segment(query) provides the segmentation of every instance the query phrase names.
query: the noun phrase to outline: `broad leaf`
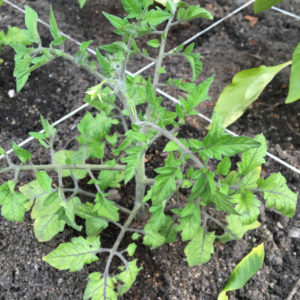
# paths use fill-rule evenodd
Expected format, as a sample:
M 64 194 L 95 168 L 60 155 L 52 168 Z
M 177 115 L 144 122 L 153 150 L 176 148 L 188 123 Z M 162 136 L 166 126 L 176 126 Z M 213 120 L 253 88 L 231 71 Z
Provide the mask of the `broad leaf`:
M 61 244 L 54 250 L 50 252 L 47 256 L 43 257 L 43 260 L 50 264 L 52 266 L 60 270 L 65 270 L 69 269 L 70 272 L 78 271 L 81 270 L 84 264 L 89 264 L 99 259 L 96 255 L 100 248 L 100 242 L 99 237 L 89 237 L 85 239 L 82 237 L 78 237 L 76 238 L 72 238 L 71 242 Z
M 236 215 L 228 215 L 226 218 L 227 223 L 228 223 L 227 227 L 226 227 L 228 231 L 218 238 L 222 243 L 225 243 L 232 240 L 241 239 L 247 231 L 249 231 L 254 229 L 260 226 L 260 222 L 256 221 L 254 223 L 247 225 L 243 225 L 240 216 Z
M 287 98 L 284 103 L 291 103 L 296 101 L 300 99 L 300 86 L 299 82 L 300 74 L 300 43 L 299 43 L 293 53 L 291 71 L 289 86 L 289 90 Z
M 240 175 L 243 176 L 247 174 L 251 171 L 265 163 L 265 156 L 267 151 L 267 147 L 265 137 L 261 134 L 252 139 L 260 143 L 260 146 L 256 148 L 251 149 L 243 153 L 241 162 L 237 163 L 239 172 Z
M 154 249 L 160 246 L 165 243 L 166 239 L 163 235 L 157 232 L 150 229 L 151 228 L 147 229 L 145 228 L 146 235 L 145 235 L 143 239 L 143 243 L 144 245 L 151 246 L 151 249 Z
M 282 2 L 284 0 L 256 0 L 254 4 L 254 11 L 255 13 L 259 13 L 272 7 Z
M 221 93 L 218 99 L 214 110 L 217 114 L 221 116 L 223 120 L 223 126 L 227 127 L 238 119 L 244 112 L 249 106 L 252 103 L 258 98 L 266 86 L 274 77 L 278 72 L 290 64 L 292 62 L 288 62 L 275 66 L 270 67 L 264 66 L 260 66 L 259 68 L 255 68 L 241 71 L 235 75 L 233 79 L 231 84 L 225 87 Z
M 240 262 L 234 269 L 230 276 L 228 281 L 224 288 L 218 297 L 218 300 L 227 300 L 228 298 L 225 292 L 236 290 L 242 288 L 262 266 L 264 258 L 264 245 L 263 243 L 258 246 L 252 249 L 250 253 L 243 258 Z
M 144 19 L 147 22 L 152 26 L 154 27 L 162 23 L 172 17 L 172 14 L 168 13 L 168 12 L 157 7 L 156 9 L 152 9 L 146 12 Z
M 216 172 L 217 175 L 221 175 L 226 176 L 230 171 L 231 165 L 231 161 L 229 157 L 225 157 L 222 161 L 218 163 L 217 167 Z M 248 151 L 250 151 L 249 149 Z
M 49 193 L 51 192 L 52 180 L 45 171 L 41 170 L 41 171 L 35 173 L 37 180 L 37 181 L 42 189 L 47 192 Z
M 23 163 L 31 159 L 32 158 L 32 154 L 27 150 L 20 147 L 14 142 L 12 146 L 14 152 Z
M 189 242 L 184 251 L 187 257 L 187 262 L 190 267 L 208 262 L 210 259 L 211 255 L 214 251 L 214 249 L 213 244 L 215 239 L 215 235 L 214 232 L 206 233 L 204 231 L 203 227 L 200 227 L 200 229 L 193 239 Z
M 296 206 L 297 200 L 297 194 L 291 191 L 286 184 L 286 179 L 279 173 L 274 173 L 265 180 L 261 179 L 257 181 L 259 188 L 263 191 L 264 195 L 264 199 L 266 200 L 267 206 L 271 208 L 274 207 L 280 212 L 288 217 L 293 217 L 295 213 Z
M 15 182 L 14 182 L 10 180 L 4 184 L 0 186 L 0 206 L 2 206 L 1 211 L 2 216 L 8 220 L 11 221 L 18 222 L 22 222 L 24 219 L 24 217 L 26 209 L 25 205 L 28 200 L 27 199 L 24 195 L 19 193 L 15 192 Z
M 119 219 L 118 209 L 113 202 L 105 198 L 105 196 L 98 192 L 95 200 L 96 204 L 95 203 L 94 211 L 97 212 L 98 216 L 114 221 L 118 221 Z
M 212 200 L 215 204 L 218 211 L 223 211 L 232 214 L 239 214 L 239 212 L 234 208 L 232 198 L 229 196 L 219 191 L 216 191 L 216 192 L 213 198 L 212 196 Z
M 142 13 L 142 7 L 140 2 L 135 0 L 121 0 L 122 5 L 124 9 L 128 14 L 128 18 L 137 18 L 141 17 Z

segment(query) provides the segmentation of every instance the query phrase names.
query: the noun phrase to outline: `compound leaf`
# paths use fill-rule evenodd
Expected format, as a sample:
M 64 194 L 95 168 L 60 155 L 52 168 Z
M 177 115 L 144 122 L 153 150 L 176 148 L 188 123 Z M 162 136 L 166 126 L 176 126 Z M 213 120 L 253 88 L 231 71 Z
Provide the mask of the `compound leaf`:
M 184 251 L 186 255 L 188 264 L 190 267 L 208 262 L 210 259 L 211 255 L 214 251 L 214 249 L 213 244 L 215 239 L 215 235 L 214 232 L 206 233 L 204 231 L 203 227 L 200 227 L 200 229 L 193 239 L 189 242 Z
M 271 175 L 265 180 L 261 178 L 257 182 L 258 186 L 264 194 L 264 199 L 266 200 L 267 206 L 271 208 L 274 207 L 283 214 L 288 217 L 292 217 L 295 213 L 296 206 L 297 200 L 297 194 L 291 191 L 286 184 L 286 179 L 279 173 L 275 173 Z
M 247 282 L 262 266 L 264 258 L 264 245 L 263 243 L 258 246 L 252 249 L 250 253 L 246 255 L 234 269 L 230 276 L 230 277 L 224 288 L 218 297 L 218 300 L 227 300 L 228 298 L 225 292 L 236 290 L 242 288 Z
M 89 237 L 85 239 L 82 237 L 71 238 L 71 242 L 61 244 L 54 250 L 50 252 L 47 256 L 43 257 L 43 260 L 50 264 L 52 266 L 60 270 L 65 270 L 69 269 L 70 272 L 81 270 L 84 264 L 89 264 L 93 262 L 98 260 L 98 257 L 95 255 L 100 248 L 100 242 L 99 237 Z

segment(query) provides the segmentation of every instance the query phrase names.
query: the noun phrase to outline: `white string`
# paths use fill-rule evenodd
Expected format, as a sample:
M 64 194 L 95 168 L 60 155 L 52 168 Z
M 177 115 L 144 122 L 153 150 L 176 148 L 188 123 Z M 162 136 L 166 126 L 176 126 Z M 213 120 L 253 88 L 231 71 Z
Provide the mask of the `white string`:
M 256 0 L 251 0 L 218 21 L 214 23 L 205 29 L 184 42 L 183 44 L 187 44 L 209 30 L 235 14 L 254 2 Z M 296 173 L 300 174 L 300 170 L 287 163 L 274 155 L 268 152 L 267 151 L 267 156 L 281 164 L 290 169 Z M 88 106 L 88 104 L 84 104 L 84 105 L 75 110 L 52 124 L 55 126 L 59 124 L 78 112 Z M 166 93 L 160 89 L 156 90 L 162 95 L 175 103 L 180 103 L 179 100 Z M 21 8 L 8 0 L 3 1 L 25 14 L 25 11 Z M 82 44 L 81 43 L 63 32 L 59 32 L 64 36 L 78 45 Z M 134 74 L 126 70 L 126 73 L 133 76 L 142 72 L 146 67 L 149 68 L 154 64 L 149 64 L 148 66 L 144 67 Z M 276 10 L 290 16 L 300 18 L 293 14 L 283 10 L 275 8 Z M 34 139 L 31 137 L 18 144 L 19 146 L 23 146 Z M 200 113 L 198 113 L 198 116 L 207 121 L 211 123 L 211 119 Z M 38 22 L 50 28 L 49 24 L 38 18 Z M 93 49 L 89 48 L 87 49 L 91 54 L 96 55 L 96 53 Z M 238 136 L 237 134 L 227 129 L 226 130 L 228 133 L 234 136 Z M 14 150 L 12 148 L 5 153 L 10 153 Z M 4 157 L 3 154 L 0 159 Z
M 296 20 L 300 20 L 300 16 L 297 15 L 282 9 L 273 6 L 272 9 L 281 13 L 289 16 L 296 19 Z

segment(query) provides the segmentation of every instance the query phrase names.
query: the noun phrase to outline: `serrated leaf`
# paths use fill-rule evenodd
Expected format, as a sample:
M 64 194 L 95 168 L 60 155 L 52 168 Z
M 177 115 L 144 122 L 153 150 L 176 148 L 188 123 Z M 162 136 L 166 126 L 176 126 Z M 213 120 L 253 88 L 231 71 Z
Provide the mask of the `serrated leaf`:
M 1 211 L 2 216 L 8 220 L 11 221 L 18 222 L 22 222 L 24 219 L 25 212 L 26 210 L 25 205 L 28 200 L 22 194 L 15 192 L 15 182 L 14 182 L 10 180 L 4 184 L 0 186 L 0 205 L 2 206 Z
M 300 44 L 299 42 L 293 53 L 292 60 L 291 72 L 289 84 L 289 90 L 287 98 L 284 103 L 291 103 L 296 101 L 300 99 L 300 87 L 299 83 L 300 73 Z
M 200 60 L 200 54 L 198 53 L 191 53 L 193 54 L 185 55 L 185 57 L 188 61 L 189 62 L 192 69 L 192 81 L 196 81 L 195 80 L 200 74 L 202 70 L 202 62 Z
M 201 226 L 198 232 L 185 248 L 184 252 L 185 252 L 187 259 L 188 264 L 190 267 L 208 262 L 210 259 L 211 255 L 214 251 L 214 249 L 213 244 L 215 239 L 215 235 L 214 232 L 206 233 L 205 234 L 204 230 Z
M 75 214 L 81 218 L 86 220 L 85 222 L 86 226 L 86 230 L 87 236 L 98 236 L 101 232 L 103 230 L 108 227 L 108 221 L 101 217 L 95 212 L 93 204 L 87 202 L 86 204 L 81 203 L 75 206 Z
M 173 15 L 168 12 L 159 8 L 155 8 L 157 9 L 152 9 L 146 12 L 144 19 L 147 22 L 152 26 L 154 27 L 160 24 L 169 19 Z
M 230 171 L 231 166 L 231 162 L 229 157 L 224 157 L 222 161 L 218 163 L 217 167 L 216 172 L 217 175 L 221 175 L 226 176 Z
M 166 243 L 171 243 L 175 242 L 178 231 L 178 227 L 174 220 L 171 216 L 166 216 L 166 220 L 163 226 L 160 228 L 159 233 L 165 237 L 166 241 Z
M 164 236 L 161 234 L 150 229 L 145 230 L 146 234 L 143 239 L 143 244 L 152 248 L 150 249 L 155 249 L 164 244 L 166 240 Z
M 244 112 L 249 106 L 252 103 L 258 98 L 266 86 L 274 77 L 278 72 L 290 64 L 290 61 L 282 64 L 275 66 L 270 67 L 261 65 L 259 68 L 255 68 L 241 71 L 234 76 L 232 83 L 225 87 L 221 93 L 214 108 L 214 112 L 221 116 L 223 120 L 223 126 L 227 127 L 238 119 Z
M 50 6 L 50 20 L 49 18 L 50 30 L 51 34 L 54 40 L 52 43 L 53 45 L 57 46 L 61 45 L 65 42 L 66 38 L 67 37 L 62 36 L 58 28 L 53 11 L 52 6 L 51 4 Z
M 97 195 L 95 199 L 96 205 L 95 203 L 94 211 L 97 212 L 98 216 L 114 221 L 118 221 L 119 219 L 118 209 L 113 202 L 105 198 L 105 196 L 100 193 L 97 193 Z
M 243 287 L 262 266 L 264 258 L 264 245 L 263 243 L 258 246 L 252 249 L 250 253 L 246 255 L 234 269 L 229 278 L 229 279 L 224 288 L 219 295 L 218 300 L 228 300 L 227 292 L 239 289 Z
M 259 208 L 261 203 L 256 198 L 254 194 L 247 190 L 247 191 L 243 192 L 239 194 L 235 195 L 236 202 L 237 204 L 235 208 L 238 213 L 240 213 L 240 219 L 243 225 L 248 225 L 254 223 L 257 219 L 257 218 L 260 213 L 260 212 Z
M 122 272 L 116 276 L 116 278 L 117 280 L 122 282 L 123 284 L 119 286 L 118 287 L 118 291 L 120 294 L 121 295 L 125 294 L 130 288 L 136 280 L 136 278 L 139 272 L 142 268 L 139 268 L 137 265 L 137 261 L 136 259 L 130 262 L 129 261 L 128 267 Z
M 98 49 L 96 48 L 97 59 L 100 66 L 100 68 L 105 76 L 110 77 L 112 74 L 112 69 L 111 64 L 107 59 L 106 57 L 102 56 L 102 55 Z
M 212 20 L 213 18 L 212 14 L 208 11 L 206 9 L 202 8 L 198 5 L 191 5 L 186 8 L 179 8 L 177 12 L 177 20 L 182 22 L 185 21 L 190 21 L 199 18 L 204 18 Z
M 262 133 L 261 134 L 252 139 L 260 143 L 260 146 L 256 148 L 251 149 L 243 153 L 241 162 L 237 162 L 239 173 L 242 176 L 246 175 L 246 174 L 265 163 L 265 157 L 267 150 L 266 140 Z
M 231 214 L 239 214 L 239 212 L 234 208 L 231 197 L 221 192 L 217 191 L 212 199 L 214 200 L 212 200 L 215 204 L 218 211 L 224 211 Z
M 226 218 L 227 223 L 228 223 L 227 227 L 226 227 L 228 231 L 218 238 L 222 243 L 225 243 L 232 240 L 241 239 L 244 235 L 247 232 L 256 228 L 260 226 L 260 224 L 257 220 L 253 223 L 248 225 L 244 225 L 242 224 L 240 216 L 236 215 L 228 215 Z
M 50 264 L 52 266 L 60 270 L 65 270 L 69 269 L 70 272 L 78 271 L 81 270 L 84 264 L 89 264 L 99 259 L 96 255 L 100 248 L 100 242 L 99 237 L 90 237 L 85 239 L 82 237 L 78 237 L 73 239 L 72 237 L 71 242 L 61 244 L 54 250 L 50 252 L 47 256 L 43 257 L 43 260 Z
M 120 171 L 115 171 L 109 170 L 111 171 L 103 170 L 105 171 L 101 171 L 98 177 L 99 181 L 99 185 L 101 190 L 105 190 L 109 187 L 114 188 L 118 188 L 120 187 L 120 183 L 123 179 L 124 181 L 124 172 Z M 112 167 L 116 165 L 116 162 L 113 160 L 109 161 L 107 161 L 106 160 L 105 165 L 110 166 Z
M 32 158 L 32 154 L 27 150 L 24 149 L 20 147 L 14 142 L 12 145 L 13 149 L 14 152 L 23 163 L 31 159 Z
M 114 290 L 114 286 L 115 282 L 114 278 L 108 277 L 106 277 L 106 281 L 102 276 L 101 273 L 97 272 L 92 272 L 88 277 L 88 283 L 86 289 L 85 288 L 83 299 L 86 300 L 90 300 L 88 299 L 95 300 L 103 299 L 112 300 L 117 300 L 118 296 L 118 295 Z
M 274 207 L 283 214 L 288 217 L 292 217 L 295 213 L 296 206 L 297 200 L 297 194 L 291 191 L 286 184 L 286 179 L 279 173 L 274 173 L 265 180 L 261 179 L 258 180 L 258 186 L 264 194 L 264 198 L 266 201 L 268 207 L 272 208 Z
M 142 7 L 140 2 L 135 0 L 121 0 L 122 5 L 125 11 L 129 14 L 128 17 L 129 18 L 135 18 L 139 19 L 140 16 L 141 18 L 142 12 Z
M 52 182 L 52 180 L 45 171 L 41 170 L 41 171 L 35 173 L 37 180 L 39 184 L 43 190 L 49 193 L 51 192 Z
M 121 162 L 127 163 L 126 164 L 124 176 L 125 175 L 124 181 L 126 185 L 131 179 L 132 179 L 136 172 L 136 169 L 138 165 L 140 158 L 141 155 L 143 151 L 143 148 L 139 146 L 135 146 L 126 150 L 127 156 L 121 159 Z
M 103 11 L 102 12 L 103 14 L 108 20 L 112 25 L 113 26 L 117 29 L 120 29 L 127 24 L 128 24 L 128 21 L 126 19 L 124 20 L 118 17 L 107 13 Z
M 216 138 L 213 136 L 210 138 L 204 138 L 203 143 L 203 148 L 200 152 L 209 158 L 214 158 L 220 160 L 222 159 L 222 156 L 233 156 L 239 153 L 242 153 L 250 149 L 259 147 L 260 143 L 250 138 L 246 137 L 234 137 L 230 135 L 223 135 L 223 136 Z
M 254 11 L 255 13 L 259 13 L 272 7 L 282 2 L 284 0 L 255 0 L 254 5 Z
M 25 22 L 27 29 L 26 34 L 29 40 L 34 43 L 39 43 L 39 35 L 37 29 L 37 22 L 38 16 L 36 12 L 31 8 L 29 6 L 25 5 Z
M 180 225 L 178 226 L 178 230 L 182 230 L 181 234 L 182 240 L 183 241 L 191 240 L 199 231 L 201 226 L 201 216 L 199 207 L 197 206 L 192 202 L 188 204 L 187 205 L 180 213 L 181 218 L 180 219 Z

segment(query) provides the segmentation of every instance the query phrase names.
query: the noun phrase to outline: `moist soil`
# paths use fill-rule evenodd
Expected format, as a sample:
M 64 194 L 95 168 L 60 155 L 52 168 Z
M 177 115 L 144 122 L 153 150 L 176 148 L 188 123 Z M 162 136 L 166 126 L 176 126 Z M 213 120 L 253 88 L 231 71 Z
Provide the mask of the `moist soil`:
M 300 210 L 298 205 L 295 216 L 290 220 L 268 209 L 263 209 L 260 217 L 261 227 L 246 234 L 242 240 L 223 244 L 215 242 L 215 251 L 209 263 L 191 268 L 187 266 L 183 250 L 185 245 L 181 241 L 152 250 L 140 244 L 135 255 L 143 268 L 134 285 L 122 299 L 215 299 L 224 286 L 235 265 L 256 245 L 265 242 L 265 260 L 262 268 L 241 290 L 230 293 L 230 299 L 285 299 L 297 285 L 299 270 L 300 239 L 292 236 L 300 230 Z M 199 81 L 215 73 L 215 79 L 210 92 L 213 101 L 200 105 L 199 112 L 210 116 L 215 102 L 219 94 L 237 72 L 243 69 L 266 65 L 275 65 L 289 60 L 300 36 L 300 25 L 293 19 L 270 10 L 255 17 L 250 6 L 195 40 L 195 50 L 201 54 L 204 68 Z M 5 61 L 0 65 L 0 145 L 8 150 L 13 141 L 19 142 L 28 137 L 28 132 L 40 130 L 40 113 L 52 123 L 81 105 L 86 88 L 96 83 L 91 76 L 62 60 L 58 60 L 34 72 L 21 92 L 10 98 L 7 91 L 16 89 L 13 77 L 13 51 L 4 47 L 0 57 Z M 89 273 L 101 270 L 101 261 L 84 267 L 81 271 L 73 273 L 57 270 L 42 261 L 42 257 L 62 243 L 79 234 L 69 227 L 48 243 L 38 243 L 33 234 L 32 221 L 27 214 L 23 223 L 11 223 L 0 217 L 0 300 L 31 299 L 81 299 Z M 230 129 L 239 134 L 253 136 L 263 132 L 269 142 L 269 151 L 299 169 L 300 163 L 300 101 L 287 105 L 283 104 L 287 93 L 289 70 L 284 70 L 278 75 L 261 96 Z M 30 1 L 12 1 L 21 7 L 26 4 L 34 8 L 42 20 L 48 21 L 49 3 L 52 3 L 60 29 L 79 41 L 94 40 L 93 46 L 109 43 L 119 38 L 111 32 L 111 26 L 102 15 L 102 10 L 119 15 L 124 13 L 117 2 L 89 0 L 84 9 L 79 10 L 76 1 Z M 172 29 L 170 36 L 170 49 L 189 38 L 212 23 L 207 20 L 197 20 Z M 294 191 L 300 191 L 299 175 L 268 158 L 261 172 L 266 176 L 274 172 L 281 172 L 287 179 L 289 187 Z M 61 148 L 69 144 L 76 130 L 75 125 L 87 110 L 83 110 L 58 126 L 59 138 L 56 147 Z M 23 14 L 4 3 L 0 10 L 0 30 L 6 30 L 10 26 L 24 27 Z M 220 1 L 198 1 L 213 13 L 216 21 L 235 9 L 244 1 Z M 207 123 L 197 117 L 191 119 L 180 134 L 196 138 L 205 135 Z M 164 68 L 173 76 L 188 78 L 191 71 L 189 65 L 179 60 L 165 60 Z M 148 151 L 150 169 L 162 165 L 164 159 L 160 155 L 164 140 L 160 140 Z M 26 147 L 34 154 L 36 163 L 48 163 L 49 156 L 35 141 Z M 279 6 L 300 16 L 300 6 L 297 0 L 288 0 Z M 116 228 L 110 228 L 101 235 L 102 243 L 111 244 L 116 236 Z M 130 185 L 117 191 L 122 199 L 132 200 L 134 187 Z M 136 71 L 148 62 L 136 57 L 129 65 L 129 71 Z M 45 45 L 50 41 L 48 30 L 40 24 L 39 31 Z M 78 47 L 69 41 L 65 49 L 74 53 Z M 32 179 L 30 174 L 22 174 L 20 178 L 23 184 Z M 248 16 L 259 18 L 252 28 Z M 300 299 L 299 289 L 291 299 Z M 179 97 L 180 93 L 168 90 L 172 95 Z M 1 176 L 0 184 L 8 177 Z

